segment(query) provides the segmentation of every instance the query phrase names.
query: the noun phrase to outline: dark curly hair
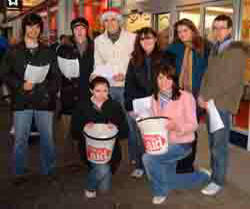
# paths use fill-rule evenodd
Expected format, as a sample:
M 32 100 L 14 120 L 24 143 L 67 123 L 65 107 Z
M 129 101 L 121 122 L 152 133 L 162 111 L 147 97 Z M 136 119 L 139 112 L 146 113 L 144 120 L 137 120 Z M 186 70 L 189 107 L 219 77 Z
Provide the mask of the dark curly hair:
M 26 31 L 26 26 L 32 26 L 38 24 L 40 28 L 40 34 L 42 34 L 43 30 L 43 21 L 41 17 L 37 14 L 33 13 L 29 13 L 31 14 L 26 15 L 22 21 L 22 28 L 23 36 L 25 35 Z

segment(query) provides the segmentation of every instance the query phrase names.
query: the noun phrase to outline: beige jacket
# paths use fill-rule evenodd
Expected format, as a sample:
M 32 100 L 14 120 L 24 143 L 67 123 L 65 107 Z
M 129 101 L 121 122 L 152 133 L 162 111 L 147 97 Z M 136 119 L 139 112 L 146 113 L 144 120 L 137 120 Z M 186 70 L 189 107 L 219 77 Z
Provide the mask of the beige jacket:
M 214 99 L 217 107 L 220 109 L 227 110 L 234 114 L 236 114 L 238 110 L 241 98 L 243 93 L 244 83 L 244 74 L 246 69 L 246 65 L 247 57 L 249 57 L 249 46 L 241 42 L 232 42 L 229 47 L 225 49 L 222 53 L 215 57 L 210 57 L 208 61 L 208 68 L 205 75 L 204 75 L 200 91 L 200 94 L 205 100 Z
M 99 36 L 95 39 L 95 51 L 94 53 L 95 65 L 93 74 L 95 74 L 95 70 L 97 66 L 102 65 L 106 65 L 110 66 L 113 75 L 120 73 L 126 74 L 128 66 L 129 61 L 131 57 L 131 54 L 134 48 L 134 44 L 136 36 L 135 34 L 129 32 L 122 29 L 119 39 L 114 43 L 108 38 L 107 32 L 105 32 Z M 123 87 L 125 81 L 121 82 L 115 82 L 110 85 L 115 86 Z

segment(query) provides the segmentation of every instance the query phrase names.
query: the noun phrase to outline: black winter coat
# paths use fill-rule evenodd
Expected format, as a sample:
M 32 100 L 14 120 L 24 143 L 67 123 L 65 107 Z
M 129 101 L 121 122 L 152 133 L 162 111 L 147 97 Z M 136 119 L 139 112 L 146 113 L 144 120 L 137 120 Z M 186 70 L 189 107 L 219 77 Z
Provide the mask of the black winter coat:
M 87 49 L 85 53 L 81 56 L 76 45 L 77 44 L 69 45 L 63 45 L 58 48 L 57 52 L 57 56 L 67 59 L 78 59 L 79 63 L 79 68 L 80 75 L 79 77 L 70 79 L 64 76 L 60 70 L 61 78 L 60 93 L 60 97 L 62 108 L 62 114 L 71 114 L 74 108 L 78 102 L 88 99 L 90 97 L 89 86 L 89 77 L 93 71 L 94 59 L 94 48 L 93 41 L 89 40 Z
M 135 99 L 151 96 L 153 93 L 153 83 L 154 73 L 153 66 L 157 66 L 159 64 L 168 64 L 174 66 L 175 66 L 175 57 L 173 54 L 169 53 L 164 54 L 162 53 L 160 58 L 158 59 L 160 60 L 154 60 L 153 61 L 151 57 L 146 58 L 144 61 L 144 65 L 140 67 L 137 67 L 132 64 L 132 61 L 130 61 L 126 75 L 125 82 L 125 90 L 124 94 L 125 100 L 125 107 L 127 111 L 133 111 L 133 107 L 132 102 Z
M 58 80 L 58 68 L 56 59 L 56 55 L 51 49 L 44 45 L 40 43 L 39 44 L 38 48 L 34 49 L 33 53 L 25 47 L 25 43 L 23 42 L 16 46 L 11 48 L 6 54 L 3 58 L 2 62 L 0 66 L 0 80 L 3 80 L 7 85 L 10 88 L 12 100 L 12 109 L 15 110 L 36 109 L 37 110 L 46 110 L 50 111 L 56 109 L 56 96 L 58 89 L 59 85 Z M 25 71 L 28 64 L 36 66 L 41 66 L 50 65 L 49 70 L 43 82 L 38 84 L 34 84 L 31 91 L 24 91 L 23 86 L 25 81 L 24 78 Z

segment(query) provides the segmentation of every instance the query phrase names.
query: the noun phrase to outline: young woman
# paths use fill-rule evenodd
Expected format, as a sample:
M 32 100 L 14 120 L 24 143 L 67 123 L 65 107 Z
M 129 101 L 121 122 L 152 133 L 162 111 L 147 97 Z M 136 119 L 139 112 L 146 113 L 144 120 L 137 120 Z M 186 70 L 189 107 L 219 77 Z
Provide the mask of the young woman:
M 162 154 L 154 155 L 145 153 L 143 156 L 143 163 L 152 188 L 153 197 L 152 204 L 161 204 L 166 198 L 171 189 L 189 188 L 200 185 L 208 180 L 209 176 L 205 171 L 195 171 L 191 173 L 177 174 L 176 169 L 177 161 L 186 157 L 192 151 L 192 143 L 195 139 L 195 134 L 194 134 L 198 127 L 196 112 L 196 106 L 194 98 L 191 93 L 179 89 L 177 78 L 175 74 L 175 69 L 169 66 L 160 65 L 156 70 L 157 70 L 154 82 L 155 84 L 154 93 L 152 99 L 152 111 L 154 116 L 163 116 L 168 117 L 166 124 L 166 128 L 169 132 L 168 147 L 168 151 Z
M 98 76 L 93 79 L 90 84 L 90 90 L 92 95 L 89 100 L 80 102 L 77 108 L 73 113 L 72 120 L 72 133 L 73 137 L 80 140 L 85 141 L 82 133 L 85 125 L 90 126 L 97 123 L 108 123 L 111 128 L 114 124 L 118 130 L 118 136 L 115 145 L 111 161 L 105 164 L 96 164 L 89 161 L 89 170 L 87 178 L 87 183 L 86 187 L 85 194 L 87 198 L 92 198 L 96 197 L 96 190 L 99 189 L 103 191 L 109 190 L 111 187 L 111 179 L 112 175 L 111 170 L 111 166 L 115 162 L 120 160 L 120 153 L 119 138 L 123 138 L 127 137 L 128 129 L 126 117 L 124 112 L 120 104 L 110 98 L 109 93 L 110 86 L 108 81 L 104 78 Z
M 207 68 L 208 57 L 211 44 L 210 44 L 201 37 L 198 30 L 192 21 L 188 19 L 182 19 L 175 23 L 174 28 L 174 39 L 173 43 L 168 46 L 166 51 L 172 53 L 176 55 L 176 71 L 178 78 L 180 88 L 185 90 L 191 92 L 197 100 L 201 84 L 202 78 Z M 198 141 L 194 140 L 192 146 L 192 153 L 183 160 L 178 162 L 177 171 L 180 172 L 193 172 L 193 163 L 195 159 L 197 142 Z M 199 117 L 201 111 L 197 108 L 197 116 Z
M 135 114 L 133 108 L 132 101 L 135 99 L 151 96 L 153 92 L 153 81 L 152 83 L 154 73 L 152 69 L 154 65 L 158 64 L 161 62 L 173 64 L 175 63 L 175 57 L 169 53 L 165 54 L 161 53 L 157 45 L 157 34 L 152 28 L 146 27 L 138 31 L 135 43 L 135 48 L 132 55 L 128 68 L 125 81 L 125 107 L 129 114 L 128 118 L 133 126 L 131 129 L 133 134 L 135 134 L 135 138 L 130 138 L 134 140 L 129 142 L 129 153 L 130 159 L 136 159 L 136 168 L 130 176 L 137 177 L 137 178 L 142 176 L 144 172 L 142 168 L 142 164 L 141 157 L 143 153 L 142 147 L 140 141 L 141 141 L 140 136 L 138 129 L 134 120 Z

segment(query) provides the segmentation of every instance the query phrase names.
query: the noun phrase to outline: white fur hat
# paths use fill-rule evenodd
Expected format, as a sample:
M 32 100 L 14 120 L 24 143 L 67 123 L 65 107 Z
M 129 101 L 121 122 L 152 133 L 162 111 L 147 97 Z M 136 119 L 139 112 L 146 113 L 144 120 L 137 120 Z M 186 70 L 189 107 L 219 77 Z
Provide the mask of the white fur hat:
M 108 17 L 112 15 L 113 16 L 117 19 L 120 24 L 124 23 L 123 22 L 123 17 L 119 9 L 115 8 L 109 8 L 105 10 L 104 10 L 102 15 L 101 16 L 101 22 L 103 23 Z

